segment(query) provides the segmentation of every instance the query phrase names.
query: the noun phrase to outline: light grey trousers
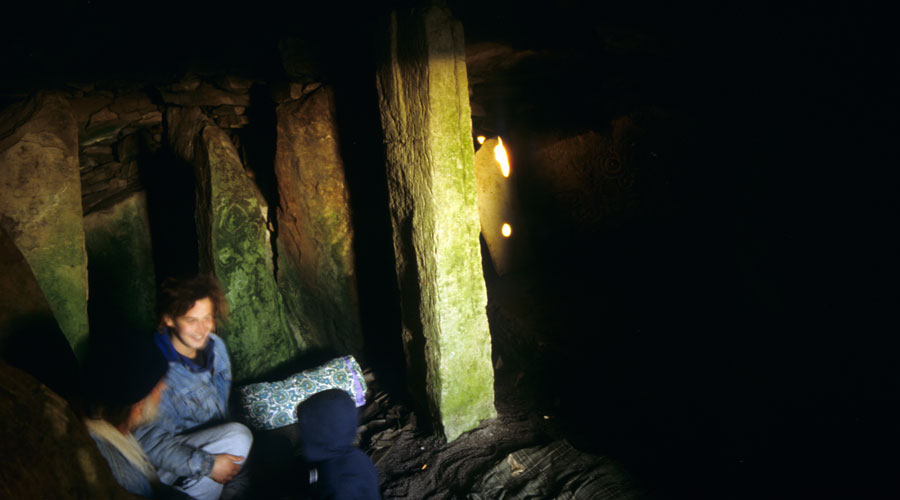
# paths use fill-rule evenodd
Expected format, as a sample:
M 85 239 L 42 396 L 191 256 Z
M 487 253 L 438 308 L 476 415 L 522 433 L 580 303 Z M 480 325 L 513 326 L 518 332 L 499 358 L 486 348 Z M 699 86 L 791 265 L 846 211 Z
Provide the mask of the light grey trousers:
M 182 435 L 184 444 L 201 449 L 212 454 L 226 453 L 247 458 L 251 447 L 253 439 L 251 431 L 245 425 L 235 422 L 231 422 Z M 218 500 L 223 494 L 223 489 L 226 485 L 219 483 L 208 477 L 184 479 L 180 482 L 178 476 L 162 469 L 159 473 L 159 481 L 173 486 L 198 500 Z M 243 470 L 231 483 L 240 483 L 247 477 Z

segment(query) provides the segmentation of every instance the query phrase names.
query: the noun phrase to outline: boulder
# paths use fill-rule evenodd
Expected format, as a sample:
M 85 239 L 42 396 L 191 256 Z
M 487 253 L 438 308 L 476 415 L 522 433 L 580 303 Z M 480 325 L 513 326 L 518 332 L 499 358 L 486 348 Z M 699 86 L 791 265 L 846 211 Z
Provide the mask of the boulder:
M 92 498 L 101 499 L 136 499 L 140 498 L 128 492 L 117 483 L 108 465 L 82 423 L 66 401 L 25 372 L 0 361 L 0 440 L 3 444 L 4 455 L 0 469 L 0 498 L 17 499 L 51 498 L 60 500 Z
M 77 361 L 67 340 L 60 329 L 27 261 L 4 229 L 0 226 L 0 359 L 31 374 L 58 394 L 70 399 L 78 393 Z

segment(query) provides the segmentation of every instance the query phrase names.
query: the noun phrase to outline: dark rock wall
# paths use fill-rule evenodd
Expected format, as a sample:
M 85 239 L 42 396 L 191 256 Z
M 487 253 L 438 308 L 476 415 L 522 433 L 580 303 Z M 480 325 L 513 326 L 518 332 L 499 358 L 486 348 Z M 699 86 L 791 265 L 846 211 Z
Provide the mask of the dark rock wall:
M 501 135 L 511 151 L 512 168 L 537 181 L 519 185 L 530 221 L 527 250 L 535 253 L 533 273 L 553 314 L 544 373 L 555 378 L 551 390 L 572 428 L 584 430 L 582 444 L 623 456 L 676 497 L 764 496 L 766 491 L 815 491 L 830 497 L 853 492 L 861 480 L 868 492 L 896 491 L 887 479 L 898 461 L 890 455 L 900 435 L 884 423 L 897 417 L 900 401 L 893 377 L 888 353 L 896 350 L 894 335 L 881 335 L 887 324 L 884 296 L 892 296 L 883 277 L 896 276 L 895 249 L 883 236 L 894 203 L 885 184 L 891 171 L 886 107 L 895 78 L 886 78 L 883 60 L 896 44 L 878 21 L 880 9 L 821 4 L 813 8 L 714 8 L 701 4 L 566 4 L 549 12 L 517 8 L 509 2 L 495 9 L 461 8 L 470 44 L 473 117 L 477 134 Z M 596 380 L 595 393 L 603 402 L 598 410 L 586 411 L 584 385 L 570 381 Z M 860 459 L 832 461 L 836 454 Z

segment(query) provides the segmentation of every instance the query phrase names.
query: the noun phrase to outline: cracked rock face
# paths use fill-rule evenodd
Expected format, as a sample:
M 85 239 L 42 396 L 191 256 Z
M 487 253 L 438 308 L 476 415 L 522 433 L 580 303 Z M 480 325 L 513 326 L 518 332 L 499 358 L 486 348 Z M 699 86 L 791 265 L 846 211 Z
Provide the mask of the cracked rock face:
M 279 251 L 278 278 L 287 306 L 307 337 L 316 345 L 349 352 L 358 351 L 363 347 L 358 316 L 352 222 L 343 160 L 340 153 L 338 132 L 331 87 L 322 87 L 302 99 L 286 102 L 278 106 L 277 140 L 275 166 L 280 202 L 278 213 L 279 237 L 277 241 Z
M 27 259 L 63 331 L 77 356 L 84 354 L 88 332 L 87 309 L 87 272 L 84 242 L 77 144 L 77 126 L 69 102 L 59 95 L 39 94 L 34 98 L 8 110 L 0 118 L 5 129 L 0 135 L 0 205 L 3 225 Z

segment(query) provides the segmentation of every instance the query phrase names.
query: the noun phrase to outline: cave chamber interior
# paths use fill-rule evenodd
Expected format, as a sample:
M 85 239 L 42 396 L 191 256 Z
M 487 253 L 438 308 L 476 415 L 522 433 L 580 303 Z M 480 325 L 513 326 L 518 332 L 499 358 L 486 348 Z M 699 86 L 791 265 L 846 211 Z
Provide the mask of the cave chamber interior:
M 512 260 L 496 267 L 484 237 L 481 247 L 487 292 L 498 419 L 527 424 L 532 445 L 564 436 L 581 452 L 610 457 L 656 497 L 756 498 L 766 492 L 811 491 L 828 497 L 863 486 L 882 493 L 893 487 L 882 479 L 894 473 L 898 387 L 891 361 L 896 345 L 865 333 L 880 329 L 884 251 L 892 245 L 872 239 L 883 218 L 883 185 L 867 186 L 867 202 L 858 202 L 854 184 L 860 177 L 841 162 L 876 164 L 875 110 L 856 101 L 868 86 L 869 56 L 883 46 L 864 35 L 869 17 L 842 16 L 822 5 L 814 21 L 776 21 L 766 13 L 720 12 L 658 4 L 648 9 L 560 2 L 545 10 L 506 3 L 491 11 L 469 2 L 450 2 L 464 29 L 476 162 L 482 147 L 474 137 L 503 138 L 511 164 L 513 234 L 504 243 Z M 7 66 L 21 69 L 2 95 L 7 109 L 47 89 L 69 97 L 77 123 L 84 220 L 121 209 L 139 194 L 148 225 L 139 232 L 87 231 L 90 336 L 125 326 L 153 328 L 148 292 L 162 277 L 201 269 L 204 251 L 194 213 L 202 190 L 183 148 L 201 148 L 197 139 L 175 141 L 173 110 L 194 107 L 228 136 L 258 203 L 272 278 L 289 276 L 283 256 L 306 241 L 293 238 L 278 210 L 289 205 L 276 170 L 280 126 L 322 123 L 297 111 L 297 122 L 281 121 L 287 105 L 329 91 L 345 201 L 324 196 L 320 209 L 346 213 L 349 232 L 316 235 L 353 240 L 351 266 L 315 279 L 354 277 L 352 301 L 340 286 L 313 293 L 309 281 L 295 285 L 318 299 L 320 315 L 303 309 L 299 328 L 319 323 L 321 334 L 305 346 L 358 354 L 393 403 L 408 404 L 399 302 L 371 40 L 376 7 L 342 16 L 342 24 L 323 22 L 335 7 L 318 6 L 293 25 L 284 20 L 261 27 L 262 14 L 245 21 L 254 28 L 242 37 L 212 42 L 210 31 L 175 23 L 190 33 L 126 47 L 110 42 L 126 35 L 121 24 L 90 36 L 83 30 L 56 30 L 82 37 L 98 54 L 74 48 L 66 52 L 42 32 L 20 33 Z M 416 461 L 405 458 L 390 464 L 385 497 L 424 491 L 449 499 L 475 480 L 419 490 L 404 470 Z M 330 323 L 321 317 L 354 309 L 358 323 Z M 85 27 L 111 18 L 99 10 L 81 18 Z M 760 24 L 780 36 L 760 40 L 749 27 Z M 253 376 L 272 379 L 298 367 L 293 365 Z M 330 296 L 350 309 L 322 307 Z M 311 219 L 299 222 L 299 232 L 311 231 Z M 122 270 L 138 267 L 142 276 L 124 276 Z M 336 331 L 357 331 L 332 343 Z M 367 444 L 379 441 L 370 427 Z M 853 66 L 835 69 L 834 60 Z

